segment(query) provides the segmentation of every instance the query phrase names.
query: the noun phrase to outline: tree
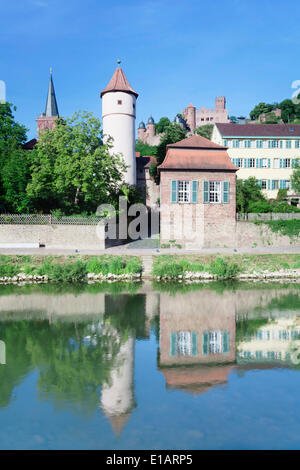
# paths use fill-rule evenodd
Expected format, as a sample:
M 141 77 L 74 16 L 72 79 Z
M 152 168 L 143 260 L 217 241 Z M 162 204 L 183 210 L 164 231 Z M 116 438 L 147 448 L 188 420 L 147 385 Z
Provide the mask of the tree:
M 170 125 L 165 128 L 165 132 L 161 139 L 160 143 L 157 147 L 157 152 L 156 157 L 159 165 L 160 164 L 161 164 L 165 158 L 167 145 L 173 143 L 175 143 L 185 138 L 187 133 L 187 131 L 180 126 L 181 125 L 175 123 L 171 123 Z
M 285 99 L 287 100 L 283 100 L 279 105 L 279 106 L 281 110 L 281 117 L 284 123 L 292 122 L 294 120 L 295 114 L 295 106 L 291 99 Z
M 205 125 L 195 128 L 194 133 L 204 137 L 210 140 L 211 140 L 213 129 L 213 124 L 205 124 Z
M 32 178 L 27 188 L 27 194 L 34 200 L 36 207 L 47 211 L 60 208 L 66 213 L 94 212 L 99 204 L 108 202 L 113 203 L 120 189 L 124 172 L 127 168 L 121 155 L 111 155 L 109 152 L 112 146 L 111 138 L 107 143 L 103 143 L 101 125 L 100 121 L 89 112 L 77 112 L 72 117 L 65 120 L 58 120 L 53 130 L 47 130 L 40 136 L 36 151 L 33 151 Z
M 236 190 L 236 202 L 237 212 L 244 213 L 250 212 L 254 208 L 250 209 L 253 204 L 266 202 L 268 203 L 262 192 L 257 180 L 253 177 L 249 177 L 248 179 L 244 180 L 237 179 Z
M 25 160 L 26 156 L 24 151 L 22 151 L 22 146 L 26 140 L 26 133 L 27 129 L 22 125 L 16 122 L 12 112 L 17 109 L 11 103 L 0 103 L 0 205 L 6 209 L 9 204 L 7 204 L 5 193 L 7 188 L 4 187 L 3 174 L 3 170 L 4 166 L 9 164 L 11 158 L 15 161 L 17 154 L 20 161 Z M 14 187 L 17 189 L 18 184 Z
M 11 150 L 9 157 L 3 167 L 1 176 L 2 178 L 4 198 L 6 211 L 13 213 L 28 213 L 32 208 L 31 200 L 26 191 L 26 188 L 31 176 L 31 152 L 16 148 L 16 149 Z
M 152 156 L 156 155 L 157 149 L 157 147 L 156 146 L 152 146 L 146 143 L 144 143 L 138 140 L 136 143 L 135 148 L 136 152 L 139 152 L 141 156 Z
M 290 178 L 291 185 L 294 190 L 296 193 L 300 193 L 300 167 L 298 162 L 296 165 L 296 168 L 294 169 L 292 174 Z
M 171 124 L 171 122 L 168 117 L 161 117 L 159 121 L 155 126 L 156 130 L 156 133 L 159 134 L 165 132 L 166 128 Z
M 163 161 L 166 155 L 167 145 L 173 143 L 175 143 L 185 138 L 188 130 L 183 129 L 179 124 L 175 123 L 171 123 L 168 127 L 165 128 L 165 132 L 161 139 L 160 143 L 157 147 L 157 152 L 155 156 L 158 162 L 155 164 L 152 163 L 150 168 L 151 176 L 155 178 L 157 183 L 159 182 L 159 178 L 157 172 L 157 168 Z
M 257 120 L 262 113 L 267 113 L 272 111 L 277 108 L 277 104 L 269 104 L 262 102 L 257 105 L 254 108 L 249 114 L 251 119 L 253 120 Z

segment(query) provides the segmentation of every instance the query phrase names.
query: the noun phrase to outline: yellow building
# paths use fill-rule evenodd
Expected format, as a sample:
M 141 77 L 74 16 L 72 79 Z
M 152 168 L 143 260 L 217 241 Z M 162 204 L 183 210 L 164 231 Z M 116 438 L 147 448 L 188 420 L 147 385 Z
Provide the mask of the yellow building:
M 240 124 L 226 123 L 224 124 L 215 124 L 213 129 L 212 142 L 228 147 L 228 153 L 234 165 L 238 167 L 237 177 L 241 179 L 246 179 L 252 176 L 256 178 L 261 186 L 267 198 L 276 198 L 278 189 L 287 189 L 289 197 L 293 195 L 290 182 L 291 175 L 298 159 L 300 160 L 300 125 L 290 124 Z

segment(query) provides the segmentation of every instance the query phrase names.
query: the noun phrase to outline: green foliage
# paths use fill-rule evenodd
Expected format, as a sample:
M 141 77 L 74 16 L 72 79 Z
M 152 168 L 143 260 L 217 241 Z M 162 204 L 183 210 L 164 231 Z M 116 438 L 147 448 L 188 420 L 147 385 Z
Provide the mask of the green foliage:
M 277 123 L 281 120 L 285 123 L 297 121 L 300 117 L 300 104 L 294 104 L 291 99 L 286 99 L 282 101 L 283 102 L 270 104 L 262 102 L 255 106 L 253 110 L 250 113 L 250 118 L 253 120 L 257 120 L 262 113 L 265 113 L 266 123 Z M 274 111 L 277 107 L 281 109 L 281 118 L 279 118 L 275 115 Z M 298 98 L 299 100 L 300 95 L 299 93 Z
M 53 130 L 48 130 L 42 133 L 37 145 L 37 150 L 33 153 L 32 178 L 27 188 L 27 193 L 34 201 L 35 207 L 44 211 L 49 211 L 55 209 L 61 209 L 67 214 L 79 213 L 83 211 L 94 212 L 100 203 L 112 203 L 116 202 L 123 176 L 122 172 L 127 168 L 121 155 L 110 155 L 109 151 L 113 145 L 111 140 L 104 144 L 102 138 L 101 122 L 90 113 L 84 112 L 76 112 L 71 119 L 59 120 Z
M 159 165 L 160 164 L 161 164 L 165 158 L 167 145 L 173 143 L 175 143 L 185 138 L 187 133 L 187 131 L 183 129 L 182 128 L 179 124 L 175 123 L 172 123 L 166 127 L 164 136 L 161 139 L 160 143 L 157 148 L 157 153 L 156 157 Z
M 157 151 L 157 146 L 152 146 L 142 142 L 138 140 L 135 145 L 135 151 L 140 153 L 141 156 L 155 156 Z
M 195 128 L 194 133 L 204 137 L 210 140 L 211 140 L 213 129 L 213 124 L 205 124 L 205 125 Z
M 240 268 L 238 264 L 234 262 L 230 261 L 226 261 L 222 258 L 217 258 L 214 262 L 210 264 L 209 268 L 209 272 L 212 274 L 216 275 L 218 279 L 231 279 L 236 277 L 240 272 Z
M 39 275 L 47 275 L 51 280 L 58 281 L 65 281 L 69 282 L 82 281 L 86 276 L 87 272 L 87 268 L 86 263 L 79 260 L 78 261 L 61 264 L 57 263 L 52 263 L 46 260 L 41 266 L 36 269 L 36 273 Z
M 292 174 L 290 178 L 292 188 L 293 188 L 296 193 L 300 193 L 300 168 L 298 164 L 297 165 L 295 169 L 294 169 Z
M 155 124 L 156 132 L 158 134 L 165 132 L 166 128 L 170 125 L 171 125 L 171 122 L 169 118 L 167 117 L 161 117 L 157 124 Z
M 94 257 L 89 260 L 87 264 L 87 272 L 96 274 L 100 274 L 106 275 L 109 273 L 117 275 L 120 274 L 133 274 L 142 272 L 142 267 L 141 260 L 137 257 L 123 258 L 119 256 L 107 256 L 103 255 L 105 256 Z
M 249 177 L 248 179 L 244 180 L 237 179 L 236 190 L 236 202 L 237 212 L 246 213 L 250 212 L 249 207 L 250 203 L 254 206 L 254 203 L 264 203 L 266 200 L 262 192 L 257 180 L 253 177 Z
M 300 231 L 300 220 L 296 219 L 293 219 L 289 220 L 274 220 L 262 222 L 264 223 L 270 227 L 273 232 L 278 233 L 289 236 L 291 239 L 297 237 L 299 237 Z
M 184 270 L 183 266 L 175 261 L 165 261 L 167 262 L 157 263 L 153 263 L 153 271 L 152 271 L 154 276 L 164 277 L 165 276 L 169 278 L 174 279 L 178 278 L 179 275 L 183 275 L 184 274 Z
M 1 262 L 0 267 L 0 277 L 12 277 L 16 275 L 19 271 L 19 269 L 17 265 L 11 264 L 2 264 Z
M 29 177 L 28 173 L 30 165 L 29 156 L 26 152 L 21 149 L 26 140 L 26 128 L 15 121 L 13 113 L 16 109 L 11 103 L 0 103 L 0 207 L 0 212 L 9 211 L 26 211 L 28 204 L 28 199 L 25 195 L 25 190 Z
M 274 103 L 275 104 L 269 104 L 262 102 L 259 103 L 259 104 L 255 106 L 253 110 L 249 113 L 251 119 L 253 120 L 257 120 L 259 116 L 263 113 L 268 113 L 272 111 L 278 107 L 278 104 Z

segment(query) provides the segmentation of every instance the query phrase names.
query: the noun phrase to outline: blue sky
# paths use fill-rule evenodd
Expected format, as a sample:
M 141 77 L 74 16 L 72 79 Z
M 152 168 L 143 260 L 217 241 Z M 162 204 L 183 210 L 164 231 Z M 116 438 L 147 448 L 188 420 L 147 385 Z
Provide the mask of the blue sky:
M 230 115 L 248 115 L 253 106 L 261 101 L 272 102 L 292 97 L 291 83 L 300 78 L 299 56 L 300 36 L 299 20 L 300 14 L 300 3 L 296 0 L 213 0 L 116 0 L 112 2 L 99 0 L 0 0 L 0 79 L 7 83 L 7 99 L 18 107 L 16 118 L 29 128 L 28 137 L 34 137 L 36 133 L 35 118 L 44 110 L 49 77 L 49 67 L 53 66 L 53 75 L 60 115 L 69 116 L 78 110 L 88 110 L 101 117 L 101 104 L 99 93 L 107 84 L 116 66 L 116 59 L 121 58 L 123 68 L 131 84 L 140 94 L 137 104 L 137 124 L 141 119 L 146 120 L 152 114 L 156 121 L 163 115 L 172 118 L 191 102 L 197 107 L 214 107 L 215 96 L 225 95 Z

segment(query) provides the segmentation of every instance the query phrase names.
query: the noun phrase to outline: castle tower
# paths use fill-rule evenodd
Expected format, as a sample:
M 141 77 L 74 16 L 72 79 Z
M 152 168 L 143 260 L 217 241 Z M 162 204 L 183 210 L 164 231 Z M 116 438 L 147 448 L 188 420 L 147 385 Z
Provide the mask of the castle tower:
M 216 110 L 221 110 L 221 111 L 225 110 L 226 104 L 226 100 L 224 96 L 220 96 L 222 97 L 217 97 L 215 100 L 215 104 Z
M 146 128 L 147 128 L 147 132 L 149 137 L 152 138 L 155 136 L 155 122 L 152 116 L 150 116 L 148 120 Z
M 55 125 L 55 121 L 59 116 L 58 109 L 55 92 L 52 76 L 52 67 L 50 70 L 50 77 L 47 96 L 45 112 L 43 113 L 36 119 L 37 123 L 37 132 L 39 136 L 42 131 L 48 129 L 53 129 Z
M 188 127 L 190 128 L 191 132 L 193 132 L 196 126 L 196 110 L 195 106 L 191 103 L 184 111 L 183 109 L 183 115 Z
M 110 135 L 113 139 L 113 146 L 111 150 L 112 153 L 121 153 L 128 167 L 125 176 L 125 182 L 131 185 L 136 185 L 136 169 L 135 146 L 135 130 L 136 108 L 136 101 L 138 94 L 130 85 L 122 69 L 118 66 L 106 88 L 101 92 L 102 104 L 103 133 L 106 139 Z
M 146 132 L 146 127 L 144 122 L 142 121 L 141 121 L 138 128 L 138 140 L 142 142 L 145 142 Z

